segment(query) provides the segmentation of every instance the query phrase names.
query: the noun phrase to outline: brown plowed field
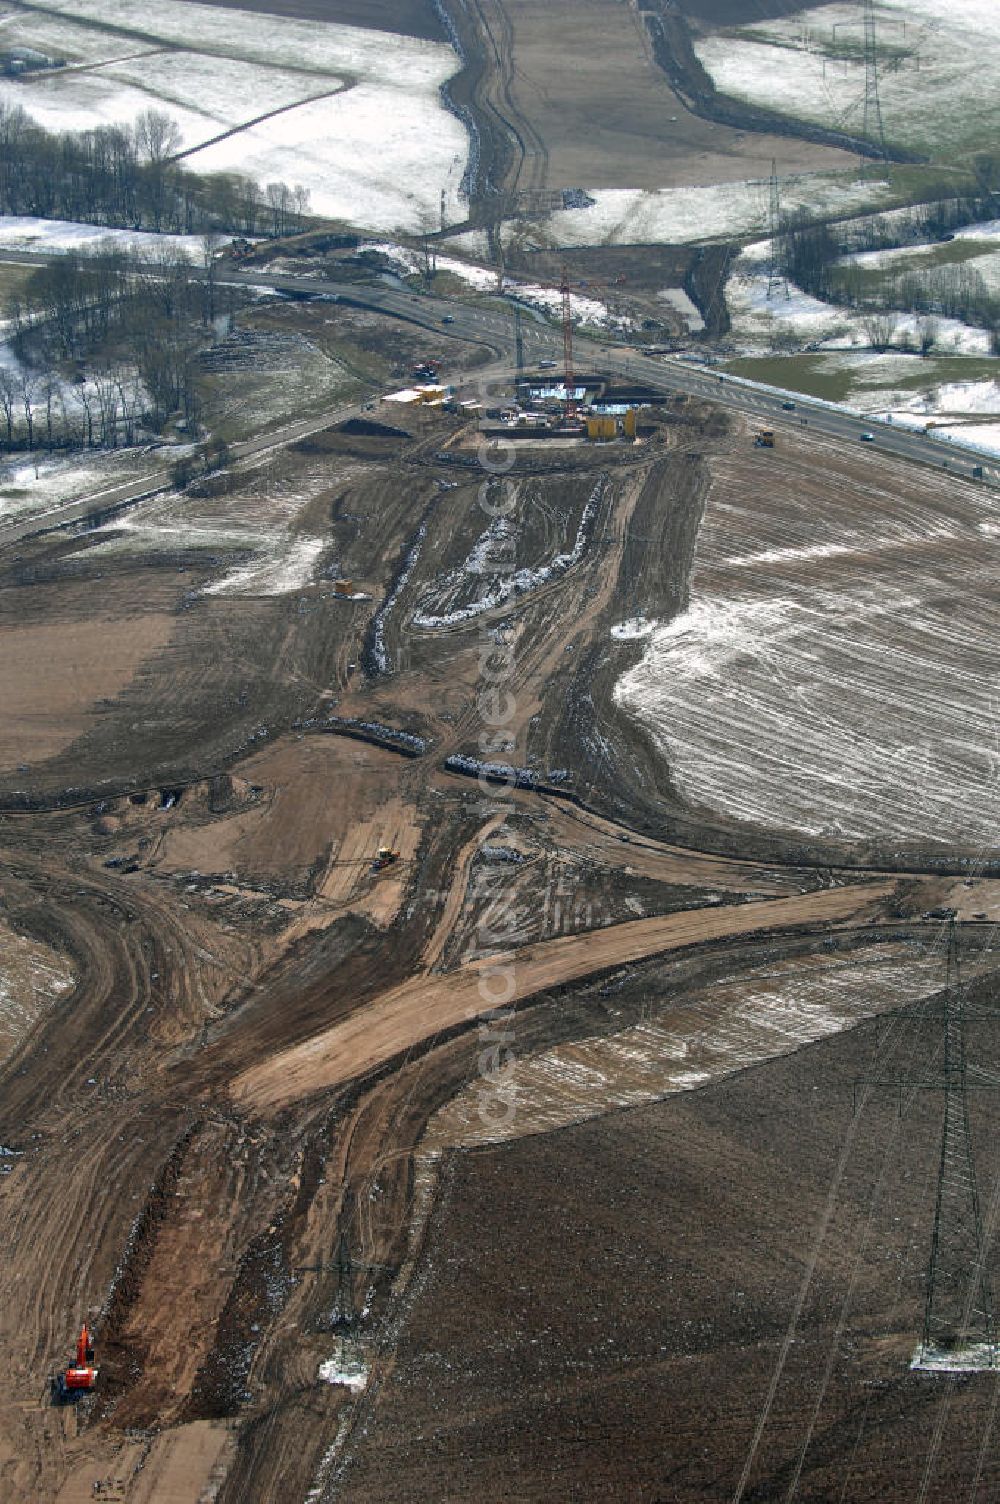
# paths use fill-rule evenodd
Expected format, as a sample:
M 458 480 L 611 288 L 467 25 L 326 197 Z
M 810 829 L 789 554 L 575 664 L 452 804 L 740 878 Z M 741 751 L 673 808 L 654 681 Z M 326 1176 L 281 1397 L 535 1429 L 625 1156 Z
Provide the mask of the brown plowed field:
M 511 194 L 578 187 L 655 189 L 768 177 L 775 156 L 791 172 L 848 166 L 851 158 L 839 149 L 712 122 L 691 112 L 672 88 L 656 59 L 640 9 L 621 0 L 445 0 L 466 48 L 467 68 L 451 90 L 463 100 L 468 89 L 483 139 L 483 171 Z M 722 23 L 738 17 L 718 14 L 703 19 Z

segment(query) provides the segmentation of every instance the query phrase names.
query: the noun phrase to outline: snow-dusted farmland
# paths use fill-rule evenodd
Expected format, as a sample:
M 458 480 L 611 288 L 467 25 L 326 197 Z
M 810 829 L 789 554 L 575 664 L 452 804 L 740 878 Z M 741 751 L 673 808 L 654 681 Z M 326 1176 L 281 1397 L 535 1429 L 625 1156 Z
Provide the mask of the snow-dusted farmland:
M 44 14 L 20 11 L 4 21 L 4 44 L 33 47 L 68 64 L 63 68 L 0 81 L 0 102 L 21 104 L 33 118 L 51 129 L 74 129 L 130 120 L 149 106 L 167 112 L 176 122 L 189 165 L 197 171 L 241 170 L 267 182 L 279 179 L 309 191 L 312 212 L 378 229 L 417 229 L 438 217 L 442 188 L 455 204 L 468 147 L 463 127 L 441 104 L 440 85 L 458 69 L 456 54 L 446 45 L 351 26 L 310 22 L 165 0 L 152 7 L 127 0 L 58 0 Z
M 870 343 L 865 312 L 825 302 L 807 294 L 787 281 L 770 290 L 767 268 L 767 241 L 748 248 L 736 263 L 725 290 L 734 331 L 747 345 L 762 344 L 766 347 L 775 336 L 793 336 L 805 342 L 821 342 L 828 348 L 866 347 Z M 990 353 L 990 333 L 952 318 L 935 317 L 936 348 L 940 353 L 985 355 Z M 893 337 L 897 343 L 908 338 L 916 348 L 923 319 L 915 314 L 896 314 Z M 863 262 L 865 257 L 852 258 Z
M 990 0 L 881 0 L 877 8 L 878 40 L 882 51 L 880 92 L 887 139 L 932 155 L 994 145 L 1000 126 L 1000 9 Z M 755 17 L 743 27 L 701 39 L 695 46 L 701 61 L 721 93 L 857 134 L 863 127 L 864 77 L 861 6 L 840 2 L 765 23 Z
M 925 273 L 946 265 L 959 264 L 982 277 L 987 289 L 992 293 L 1000 292 L 1000 221 L 990 221 L 967 226 L 959 230 L 947 241 L 905 246 L 895 249 L 860 252 L 844 258 L 844 263 L 856 265 L 864 270 L 884 271 L 898 277 L 909 272 Z
M 993 492 L 915 472 L 901 485 L 890 463 L 870 451 L 853 458 L 814 436 L 809 442 L 787 429 L 775 454 L 756 455 L 749 445 L 719 461 L 698 542 L 689 609 L 655 633 L 642 662 L 620 681 L 617 700 L 650 726 L 665 751 L 679 786 L 691 803 L 765 825 L 863 842 L 912 842 L 931 847 L 960 843 L 995 851 L 1000 841 L 1000 785 L 997 780 L 998 710 L 996 667 L 1000 646 L 1000 605 L 993 554 L 1000 528 L 1000 507 Z
M 769 185 L 766 179 L 749 180 L 648 192 L 629 188 L 594 190 L 590 195 L 596 202 L 584 208 L 559 211 L 550 218 L 541 236 L 561 245 L 640 244 L 659 241 L 682 245 L 715 238 L 739 237 L 762 233 L 766 228 L 769 203 Z M 817 172 L 791 175 L 782 178 L 782 201 L 786 211 L 809 208 L 813 212 L 850 213 L 877 207 L 890 193 L 884 185 L 842 174 Z
M 516 1076 L 517 1111 L 498 1123 L 483 1111 L 480 1083 L 467 1087 L 436 1113 L 427 1127 L 426 1149 L 510 1140 L 529 1133 L 546 1132 L 614 1110 L 651 1102 L 673 1093 L 699 1087 L 851 1027 L 863 1019 L 931 994 L 940 986 L 943 959 L 935 949 L 899 944 L 854 952 L 847 961 L 841 956 L 798 957 L 718 978 L 711 987 L 686 993 L 680 1014 L 653 1004 L 651 1019 L 618 1033 L 559 1045 L 518 1062 Z

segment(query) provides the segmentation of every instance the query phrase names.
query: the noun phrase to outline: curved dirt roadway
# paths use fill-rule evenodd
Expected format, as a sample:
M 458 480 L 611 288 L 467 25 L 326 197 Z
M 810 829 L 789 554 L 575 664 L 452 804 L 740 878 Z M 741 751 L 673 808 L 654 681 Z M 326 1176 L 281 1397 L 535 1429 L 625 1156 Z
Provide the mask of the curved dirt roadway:
M 490 958 L 492 965 L 514 967 L 513 989 L 509 998 L 484 999 L 479 990 L 480 968 L 473 962 L 446 976 L 419 975 L 372 1000 L 361 1011 L 304 1042 L 237 1076 L 231 1087 L 232 1098 L 256 1112 L 273 1113 L 308 1095 L 346 1083 L 421 1045 L 435 1035 L 461 1025 L 500 1006 L 516 1004 L 545 989 L 572 982 L 605 969 L 665 952 L 750 933 L 848 921 L 856 925 L 874 916 L 877 906 L 895 891 L 896 880 L 885 880 L 801 896 L 719 909 L 686 911 L 543 942 Z

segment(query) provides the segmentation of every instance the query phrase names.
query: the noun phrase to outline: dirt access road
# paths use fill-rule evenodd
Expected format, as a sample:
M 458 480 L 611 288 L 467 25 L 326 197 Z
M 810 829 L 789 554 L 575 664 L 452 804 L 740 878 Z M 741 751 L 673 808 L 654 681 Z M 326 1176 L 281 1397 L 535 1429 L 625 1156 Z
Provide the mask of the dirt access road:
M 585 935 L 564 937 L 490 957 L 485 965 L 470 964 L 447 976 L 420 975 L 372 1000 L 361 1013 L 246 1072 L 233 1085 L 234 1100 L 257 1111 L 279 1111 L 301 1097 L 338 1086 L 381 1067 L 395 1058 L 411 1055 L 430 1040 L 500 1007 L 513 1006 L 543 991 L 564 987 L 579 979 L 657 955 L 753 933 L 764 934 L 837 923 L 863 924 L 872 919 L 897 886 L 890 880 L 794 898 L 641 920 Z

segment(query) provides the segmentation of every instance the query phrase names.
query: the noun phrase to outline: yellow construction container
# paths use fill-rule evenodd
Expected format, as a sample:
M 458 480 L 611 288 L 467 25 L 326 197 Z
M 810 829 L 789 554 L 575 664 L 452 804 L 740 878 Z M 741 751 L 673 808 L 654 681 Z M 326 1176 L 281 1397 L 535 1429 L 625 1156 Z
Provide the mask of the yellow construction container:
M 334 580 L 334 595 L 350 596 L 353 592 L 353 580 L 342 578 Z
M 625 415 L 624 422 L 624 432 L 626 437 L 631 438 L 635 438 L 636 434 L 636 409 L 629 409 Z
M 595 416 L 587 417 L 587 434 L 588 440 L 595 441 L 601 437 L 600 430 L 601 419 Z

